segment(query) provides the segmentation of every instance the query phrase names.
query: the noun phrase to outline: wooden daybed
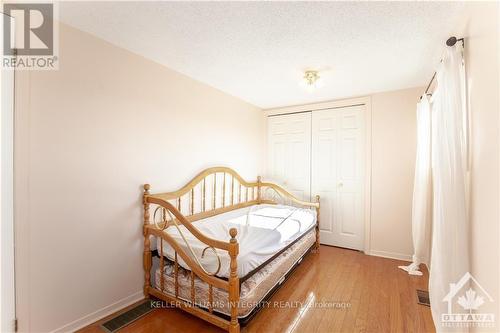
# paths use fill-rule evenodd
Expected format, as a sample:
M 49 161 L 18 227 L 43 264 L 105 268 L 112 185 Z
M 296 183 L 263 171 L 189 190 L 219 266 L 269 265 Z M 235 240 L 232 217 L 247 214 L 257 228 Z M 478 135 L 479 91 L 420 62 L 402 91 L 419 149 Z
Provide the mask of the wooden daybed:
M 215 167 L 204 170 L 178 191 L 166 193 L 150 194 L 150 184 L 144 184 L 143 204 L 144 208 L 144 266 L 145 276 L 144 293 L 147 298 L 151 296 L 165 301 L 168 305 L 180 308 L 229 332 L 239 332 L 241 320 L 251 318 L 259 308 L 244 305 L 240 300 L 240 292 L 251 295 L 253 299 L 260 302 L 270 296 L 281 284 L 294 268 L 310 250 L 319 250 L 319 196 L 316 196 L 316 202 L 308 202 L 300 200 L 281 187 L 273 183 L 263 182 L 259 176 L 256 182 L 247 182 L 232 169 L 225 167 Z M 275 253 L 267 254 L 266 260 L 255 267 L 249 265 L 243 273 L 238 265 L 244 259 L 238 257 L 240 246 L 238 239 L 238 224 L 227 224 L 234 227 L 228 228 L 228 241 L 212 238 L 207 235 L 211 230 L 206 228 L 215 225 L 208 221 L 238 213 L 236 220 L 240 221 L 251 218 L 279 221 L 278 227 L 293 214 L 306 214 L 314 211 L 314 219 L 285 246 Z M 272 220 L 275 216 L 259 213 L 270 210 L 265 207 L 280 207 L 287 217 Z M 152 276 L 153 253 L 159 256 L 159 267 Z M 151 247 L 153 237 L 156 237 L 156 250 Z M 258 290 L 249 289 L 251 285 L 260 285 Z M 207 269 L 206 262 L 212 263 L 211 270 Z M 204 244 L 200 252 L 199 244 Z M 205 228 L 205 234 L 199 228 Z

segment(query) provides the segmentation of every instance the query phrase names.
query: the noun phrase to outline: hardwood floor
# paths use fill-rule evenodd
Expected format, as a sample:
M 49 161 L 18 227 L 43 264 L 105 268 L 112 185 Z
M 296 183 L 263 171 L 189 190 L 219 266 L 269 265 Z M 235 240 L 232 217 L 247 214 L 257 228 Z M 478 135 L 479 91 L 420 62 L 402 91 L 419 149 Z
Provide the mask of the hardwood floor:
M 428 275 L 426 271 L 423 277 L 410 276 L 396 267 L 406 262 L 365 255 L 359 252 L 334 247 L 322 246 L 319 255 L 313 253 L 308 255 L 297 269 L 272 298 L 270 306 L 261 310 L 241 332 L 327 332 L 435 332 L 429 307 L 417 304 L 416 289 L 427 290 Z M 121 330 L 122 333 L 129 332 L 224 332 L 215 327 L 178 309 L 157 309 Z M 103 332 L 99 326 L 105 319 L 79 331 L 83 333 Z M 331 307 L 333 303 L 338 303 L 337 308 Z

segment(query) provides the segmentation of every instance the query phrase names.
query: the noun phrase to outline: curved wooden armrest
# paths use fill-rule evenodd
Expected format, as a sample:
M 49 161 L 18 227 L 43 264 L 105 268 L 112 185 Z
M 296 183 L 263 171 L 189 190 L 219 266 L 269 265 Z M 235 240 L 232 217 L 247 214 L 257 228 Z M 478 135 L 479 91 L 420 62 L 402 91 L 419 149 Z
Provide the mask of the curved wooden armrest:
M 177 220 L 183 225 L 198 239 L 204 243 L 215 248 L 224 250 L 229 251 L 231 247 L 229 242 L 225 242 L 211 238 L 206 236 L 202 233 L 191 223 L 170 203 L 162 199 L 158 198 L 154 196 L 145 196 L 146 202 L 156 204 L 163 207 L 171 212 Z M 157 228 L 152 226 L 152 228 L 157 229 Z
M 304 206 L 319 208 L 320 206 L 319 199 L 318 201 L 319 196 L 316 196 L 317 200 L 317 202 L 310 202 L 304 201 L 299 199 L 289 192 L 280 186 L 274 183 L 267 182 L 263 182 L 259 185 L 263 187 L 268 187 L 273 189 L 278 192 L 278 193 L 291 200 L 291 201 Z
M 183 248 L 167 233 L 166 233 L 152 225 L 146 227 L 148 234 L 161 238 L 170 244 L 172 247 L 179 255 L 194 273 L 204 281 L 224 290 L 228 290 L 229 286 L 228 282 L 214 276 L 207 274 L 202 267 L 201 267 L 193 260 L 189 254 L 185 252 Z

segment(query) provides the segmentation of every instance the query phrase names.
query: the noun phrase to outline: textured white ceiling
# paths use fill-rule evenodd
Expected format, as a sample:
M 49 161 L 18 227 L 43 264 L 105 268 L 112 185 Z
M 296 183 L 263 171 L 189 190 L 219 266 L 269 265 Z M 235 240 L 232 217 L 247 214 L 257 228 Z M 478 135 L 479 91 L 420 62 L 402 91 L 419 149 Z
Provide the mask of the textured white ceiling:
M 463 8 L 463 3 L 451 2 L 64 2 L 59 5 L 61 21 L 150 59 L 260 107 L 265 108 L 307 103 L 425 85 L 430 78 L 459 14 Z M 323 69 L 324 86 L 311 94 L 299 85 L 304 69 Z

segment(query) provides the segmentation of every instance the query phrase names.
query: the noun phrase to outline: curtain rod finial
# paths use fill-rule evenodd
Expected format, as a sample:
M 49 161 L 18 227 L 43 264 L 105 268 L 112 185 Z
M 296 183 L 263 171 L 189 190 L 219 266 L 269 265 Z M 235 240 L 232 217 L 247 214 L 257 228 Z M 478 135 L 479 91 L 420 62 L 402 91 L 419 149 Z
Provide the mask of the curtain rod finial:
M 454 46 L 456 44 L 457 40 L 457 38 L 453 36 L 451 37 L 446 41 L 446 45 L 449 46 Z
M 464 46 L 464 38 L 460 38 L 458 39 L 454 36 L 450 37 L 446 42 L 446 45 L 452 47 L 450 46 L 454 46 L 458 41 L 460 41 L 462 42 L 462 46 Z

